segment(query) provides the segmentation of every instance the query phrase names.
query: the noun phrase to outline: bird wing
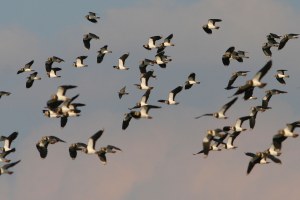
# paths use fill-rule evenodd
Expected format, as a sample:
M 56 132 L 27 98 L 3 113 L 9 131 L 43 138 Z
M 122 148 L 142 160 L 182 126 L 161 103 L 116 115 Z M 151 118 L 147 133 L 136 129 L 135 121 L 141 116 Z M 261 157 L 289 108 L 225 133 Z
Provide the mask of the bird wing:
M 272 60 L 269 60 L 255 75 L 253 78 L 253 80 L 255 80 L 260 81 L 270 69 L 272 66 Z
M 169 98 L 168 96 L 169 101 L 174 101 L 175 100 L 175 96 L 181 91 L 183 87 L 181 86 L 179 86 L 174 89 L 169 93 Z
M 222 107 L 219 111 L 219 113 L 225 114 L 226 111 L 235 103 L 238 98 L 239 97 L 236 97 L 229 102 L 222 106 Z
M 94 135 L 89 138 L 87 146 L 88 149 L 95 149 L 95 145 L 97 140 L 100 138 L 104 131 L 104 129 L 102 129 L 100 130 L 94 134 Z

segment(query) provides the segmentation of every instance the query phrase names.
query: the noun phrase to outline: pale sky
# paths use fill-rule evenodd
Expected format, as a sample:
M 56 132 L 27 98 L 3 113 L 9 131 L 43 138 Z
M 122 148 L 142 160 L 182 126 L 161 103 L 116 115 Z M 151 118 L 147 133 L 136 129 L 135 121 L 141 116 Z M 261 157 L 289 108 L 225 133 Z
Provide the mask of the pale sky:
M 260 48 L 270 32 L 280 34 L 299 33 L 300 6 L 298 1 L 259 0 L 247 1 L 228 0 L 178 1 L 165 0 L 159 1 L 85 1 L 75 0 L 71 2 L 29 0 L 25 2 L 4 2 L 0 26 L 0 55 L 1 61 L 0 90 L 12 92 L 10 96 L 1 98 L 0 103 L 1 135 L 8 135 L 14 131 L 18 131 L 19 135 L 13 145 L 16 149 L 15 153 L 8 156 L 12 161 L 22 159 L 21 163 L 12 168 L 14 174 L 10 176 L 6 174 L 0 177 L 0 189 L 1 199 L 10 200 L 28 199 L 33 200 L 73 199 L 142 200 L 222 199 L 239 200 L 266 199 L 281 200 L 288 196 L 290 200 L 298 200 L 300 193 L 298 188 L 300 177 L 299 138 L 288 138 L 283 144 L 281 159 L 282 165 L 274 164 L 255 166 L 250 175 L 245 175 L 249 159 L 243 152 L 255 152 L 265 150 L 271 144 L 273 135 L 287 124 L 300 119 L 300 108 L 298 100 L 300 96 L 299 39 L 289 41 L 281 51 L 273 50 L 273 67 L 262 81 L 269 83 L 264 89 L 254 89 L 258 100 L 244 101 L 241 96 L 227 113 L 229 117 L 226 121 L 210 118 L 193 119 L 198 115 L 216 111 L 227 102 L 234 91 L 224 90 L 232 72 L 240 70 L 250 70 L 247 77 L 238 79 L 234 85 L 241 85 L 255 74 L 268 60 Z M 175 46 L 166 49 L 166 54 L 173 58 L 165 70 L 153 65 L 157 79 L 151 79 L 148 84 L 154 87 L 148 103 L 163 107 L 149 112 L 153 119 L 132 120 L 125 132 L 121 128 L 124 113 L 140 99 L 144 92 L 137 89 L 133 84 L 139 83 L 139 61 L 145 58 L 153 59 L 156 52 L 147 50 L 142 47 L 150 36 L 157 35 L 167 36 L 172 33 Z M 241 134 L 236 140 L 237 149 L 218 152 L 211 152 L 207 158 L 192 155 L 202 149 L 202 142 L 207 130 L 235 124 L 235 119 L 250 114 L 250 106 L 260 105 L 266 89 L 281 89 L 289 93 L 272 97 L 270 101 L 271 110 L 264 113 L 258 113 L 256 127 Z M 67 92 L 68 96 L 80 95 L 75 102 L 86 103 L 79 118 L 70 118 L 65 128 L 61 129 L 59 125 L 59 119 L 51 119 L 44 117 L 42 111 L 51 94 L 55 93 L 58 86 L 64 84 L 78 85 L 78 87 Z M 71 160 L 68 150 L 70 144 L 76 142 L 87 142 L 88 138 L 102 127 L 106 130 L 96 144 L 97 148 L 111 144 L 119 147 L 124 151 L 107 155 L 108 163 L 104 167 L 95 155 L 86 155 L 80 152 L 75 160 Z M 184 83 L 191 72 L 196 73 L 196 77 L 201 83 L 177 95 L 176 100 L 181 104 L 174 106 L 161 105 L 157 100 L 167 98 L 169 91 Z M 241 63 L 234 61 L 227 67 L 222 64 L 221 55 L 231 46 L 249 52 L 250 58 Z M 42 161 L 35 146 L 36 142 L 44 135 L 54 135 L 68 142 L 50 145 L 47 158 Z M 53 66 L 62 68 L 60 79 L 49 79 L 46 75 L 44 64 L 49 56 L 58 56 L 67 61 Z M 16 75 L 19 68 L 34 59 L 33 67 L 43 79 L 34 83 L 31 89 L 25 89 L 27 73 Z M 217 24 L 221 27 L 210 35 L 206 34 L 202 28 L 209 18 L 219 18 L 223 20 Z M 90 31 L 100 36 L 100 40 L 92 41 L 90 50 L 83 49 L 82 36 Z M 285 86 L 279 84 L 273 76 L 277 69 L 287 69 L 290 76 Z M 127 71 L 116 71 L 112 66 L 117 64 L 120 56 L 128 51 L 130 54 L 125 64 L 131 68 Z M 76 69 L 72 65 L 77 56 L 87 55 L 88 68 Z M 105 56 L 101 64 L 96 63 L 97 51 L 106 44 L 113 53 Z M 92 24 L 83 17 L 90 11 L 96 12 L 101 18 L 97 24 Z M 125 84 L 130 94 L 119 99 L 117 93 Z

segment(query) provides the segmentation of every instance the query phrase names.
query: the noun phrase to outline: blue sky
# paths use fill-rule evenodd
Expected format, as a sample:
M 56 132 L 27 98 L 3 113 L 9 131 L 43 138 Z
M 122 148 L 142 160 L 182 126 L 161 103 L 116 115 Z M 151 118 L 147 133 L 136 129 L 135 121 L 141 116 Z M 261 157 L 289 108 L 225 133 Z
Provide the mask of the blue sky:
M 27 199 L 97 199 L 101 198 L 114 200 L 121 199 L 211 199 L 283 199 L 288 195 L 293 200 L 299 196 L 299 138 L 288 138 L 283 144 L 282 165 L 270 164 L 266 166 L 256 166 L 250 175 L 246 176 L 246 168 L 250 159 L 243 153 L 265 150 L 271 144 L 272 136 L 287 123 L 299 120 L 300 116 L 299 97 L 299 40 L 290 40 L 282 51 L 273 50 L 273 67 L 263 80 L 269 84 L 265 88 L 255 90 L 257 100 L 245 101 L 240 97 L 227 114 L 229 117 L 226 121 L 209 118 L 193 119 L 198 115 L 218 110 L 235 91 L 224 91 L 231 72 L 239 70 L 250 70 L 247 77 L 238 79 L 236 83 L 241 85 L 250 78 L 266 63 L 267 59 L 261 50 L 261 46 L 266 40 L 266 35 L 271 32 L 279 34 L 292 33 L 300 33 L 299 22 L 299 3 L 295 1 L 256 0 L 252 1 L 219 0 L 191 1 L 87 1 L 30 1 L 24 2 L 4 2 L 0 26 L 0 56 L 2 63 L 0 69 L 0 90 L 11 91 L 11 96 L 1 98 L 0 105 L 1 135 L 7 135 L 14 131 L 19 131 L 19 135 L 14 145 L 18 151 L 8 157 L 13 160 L 22 159 L 21 163 L 14 167 L 12 176 L 4 175 L 0 177 L 1 198 L 10 200 Z M 120 130 L 124 114 L 138 101 L 144 92 L 137 89 L 132 85 L 139 82 L 138 63 L 145 58 L 153 59 L 156 53 L 145 50 L 142 46 L 148 41 L 148 37 L 155 35 L 167 36 L 173 32 L 175 46 L 167 48 L 166 52 L 172 59 L 165 69 L 153 66 L 158 79 L 150 79 L 149 84 L 154 87 L 148 103 L 162 106 L 161 110 L 150 110 L 151 120 L 132 120 L 126 131 Z M 270 104 L 273 109 L 264 113 L 259 113 L 255 130 L 243 132 L 236 141 L 238 148 L 231 151 L 211 152 L 208 158 L 191 155 L 202 148 L 202 140 L 207 130 L 233 124 L 237 118 L 249 114 L 251 106 L 260 104 L 265 90 L 274 88 L 284 90 L 289 93 L 272 97 Z M 76 89 L 68 91 L 69 96 L 80 94 L 76 102 L 86 103 L 79 118 L 70 118 L 65 128 L 59 128 L 59 119 L 50 119 L 43 116 L 42 110 L 50 96 L 62 84 L 78 85 Z M 91 135 L 101 128 L 105 128 L 105 132 L 96 144 L 97 148 L 109 144 L 119 146 L 124 151 L 113 155 L 108 155 L 108 164 L 104 167 L 95 156 L 87 156 L 80 153 L 74 162 L 68 155 L 68 147 L 72 142 L 86 142 Z M 166 98 L 169 91 L 184 83 L 191 72 L 195 72 L 200 84 L 178 94 L 176 98 L 181 104 L 175 106 L 160 105 L 156 100 Z M 49 146 L 49 154 L 45 160 L 40 159 L 34 144 L 44 135 L 54 135 L 68 142 Z M 229 46 L 234 46 L 238 49 L 248 51 L 250 58 L 241 63 L 233 61 L 225 68 L 220 59 Z M 43 79 L 36 81 L 30 89 L 25 89 L 26 74 L 16 75 L 17 70 L 32 59 L 36 62 L 32 66 Z M 54 55 L 63 58 L 66 62 L 54 65 L 62 68 L 60 79 L 49 79 L 46 75 L 44 65 L 47 58 Z M 207 36 L 201 27 L 210 18 L 221 18 L 220 29 Z M 93 42 L 90 50 L 85 50 L 82 43 L 82 35 L 89 32 L 100 35 L 100 40 Z M 290 76 L 285 87 L 280 85 L 273 77 L 277 69 L 285 68 Z M 117 64 L 119 56 L 130 51 L 126 64 L 130 69 L 126 71 L 117 71 L 111 67 Z M 102 64 L 96 64 L 97 49 L 107 44 L 113 53 L 106 56 Z M 71 65 L 79 55 L 87 55 L 88 68 L 76 69 Z M 84 17 L 89 11 L 97 12 L 101 18 L 98 24 L 89 23 Z M 130 94 L 119 101 L 117 91 L 125 85 Z

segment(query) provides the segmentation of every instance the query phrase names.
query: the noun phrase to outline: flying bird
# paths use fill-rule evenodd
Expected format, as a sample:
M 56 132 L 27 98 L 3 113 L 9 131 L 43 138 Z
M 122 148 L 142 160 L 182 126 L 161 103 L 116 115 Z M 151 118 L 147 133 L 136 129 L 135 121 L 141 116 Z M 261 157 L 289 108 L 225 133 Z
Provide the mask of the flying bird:
M 18 132 L 14 132 L 12 133 L 8 136 L 2 136 L 0 137 L 0 141 L 4 141 L 4 145 L 1 149 L 3 150 L 1 151 L 8 151 L 13 149 L 15 148 L 11 148 L 11 143 L 17 138 L 18 134 Z
M 70 145 L 69 150 L 70 157 L 74 160 L 75 159 L 77 155 L 77 151 L 81 151 L 85 153 L 86 154 L 95 154 L 97 153 L 97 149 L 96 151 L 95 146 L 97 141 L 102 135 L 104 131 L 104 129 L 101 129 L 94 134 L 88 139 L 88 143 L 87 144 L 81 143 L 74 143 Z
M 253 158 L 249 161 L 249 163 L 247 169 L 247 175 L 252 171 L 253 167 L 257 164 L 266 164 L 271 163 L 267 161 L 268 158 L 272 160 L 272 161 L 276 163 L 281 164 L 281 160 L 277 158 L 265 151 L 266 152 L 257 152 L 256 154 L 249 152 L 248 152 L 244 154 Z
M 212 29 L 220 29 L 218 28 L 220 27 L 215 25 L 216 22 L 220 22 L 223 20 L 219 19 L 209 19 L 207 24 L 203 25 L 202 27 L 205 32 L 209 34 L 212 34 Z
M 104 45 L 106 46 L 101 47 L 99 51 L 98 50 L 97 61 L 98 64 L 102 62 L 105 55 L 109 53 L 112 53 L 112 51 L 108 50 L 108 45 Z
M 229 80 L 226 88 L 224 89 L 229 90 L 237 87 L 232 86 L 233 84 L 239 76 L 246 76 L 249 71 L 236 71 L 238 72 L 233 72 L 232 75 Z
M 225 116 L 226 111 L 235 103 L 238 98 L 236 97 L 224 105 L 222 106 L 220 110 L 214 113 L 209 113 L 201 115 L 197 117 L 194 118 L 197 119 L 198 119 L 204 116 L 212 116 L 218 119 L 226 119 L 229 117 Z
M 215 139 L 214 138 L 218 137 L 223 138 L 221 137 L 225 137 L 220 134 L 220 133 L 224 131 L 220 129 L 215 129 L 213 130 L 208 130 L 207 133 L 202 142 L 203 148 L 203 155 L 204 153 L 205 157 L 207 157 L 211 147 L 211 141 Z
M 176 95 L 181 91 L 182 91 L 183 87 L 181 86 L 179 86 L 169 92 L 168 99 L 166 100 L 158 100 L 158 102 L 164 103 L 170 105 L 176 105 L 180 103 L 178 102 L 176 102 L 175 99 Z
M 30 88 L 33 84 L 34 80 L 41 80 L 41 77 L 38 77 L 37 74 L 39 73 L 35 72 L 31 74 L 27 77 L 26 88 Z
M 12 152 L 15 152 L 15 148 L 12 149 L 7 151 L 2 151 L 0 154 L 0 162 L 4 162 L 9 163 L 11 160 L 5 158 L 6 156 Z
M 1 167 L 0 168 L 0 175 L 5 174 L 11 174 L 9 175 L 13 174 L 13 171 L 9 171 L 8 169 L 14 166 L 20 162 L 22 160 L 18 160 L 18 161 L 12 163 L 6 164 Z
M 269 109 L 272 107 L 268 107 L 268 104 L 272 96 L 274 95 L 288 93 L 285 91 L 274 89 L 270 90 L 265 91 L 266 95 L 264 96 L 262 100 L 262 104 L 261 108 L 267 110 L 265 109 Z
M 165 38 L 164 41 L 165 42 L 163 42 L 158 46 L 157 53 L 162 52 L 160 51 L 164 51 L 165 48 L 171 46 L 175 46 L 175 44 L 171 42 L 172 37 L 173 39 L 173 34 L 171 34 Z
M 89 14 L 84 17 L 89 21 L 93 23 L 97 23 L 98 21 L 98 19 L 100 19 L 99 15 L 98 17 L 97 14 L 93 12 L 89 12 Z
M 123 95 L 127 95 L 130 93 L 126 92 L 126 86 L 125 86 L 123 87 L 122 87 L 118 93 L 119 99 L 121 99 Z
M 25 66 L 19 70 L 18 70 L 17 74 L 19 74 L 24 72 L 28 72 L 35 71 L 31 69 L 31 67 L 34 62 L 34 60 L 30 61 L 29 63 L 25 64 Z
M 120 70 L 128 70 L 129 68 L 125 66 L 125 62 L 129 55 L 129 51 L 128 53 L 122 55 L 118 60 L 118 66 L 113 66 L 113 68 Z
M 88 51 L 90 48 L 90 41 L 93 39 L 97 39 L 95 40 L 100 39 L 99 36 L 96 35 L 92 33 L 87 33 L 89 34 L 84 34 L 83 36 L 83 40 L 84 46 Z
M 144 48 L 148 50 L 155 49 L 153 48 L 157 48 L 159 47 L 155 44 L 157 40 L 159 40 L 163 37 L 161 36 L 153 36 L 151 37 L 150 37 L 147 44 L 143 45 Z
M 76 58 L 76 62 L 73 62 L 73 66 L 77 68 L 87 67 L 89 65 L 84 64 L 83 61 L 89 56 L 79 56 Z
M 233 46 L 231 47 L 229 47 L 223 55 L 222 57 L 222 61 L 225 66 L 228 66 L 230 64 L 230 60 L 233 59 L 237 60 L 239 62 L 243 62 L 243 58 L 239 56 L 238 52 L 234 51 L 235 49 L 235 47 Z
M 3 96 L 8 96 L 12 93 L 4 91 L 0 91 L 0 98 Z
M 165 53 L 166 52 L 162 51 L 160 52 L 155 55 L 155 61 L 154 59 L 155 64 L 159 65 L 161 68 L 166 68 L 166 64 L 171 61 L 172 61 L 171 57 L 170 59 L 169 56 L 165 55 Z
M 240 86 L 233 96 L 241 94 L 250 90 L 250 91 L 256 87 L 262 88 L 266 86 L 268 84 L 266 83 L 261 82 L 261 80 L 271 68 L 272 66 L 272 60 L 269 60 L 254 76 L 251 80 L 249 80 L 242 86 Z
M 50 144 L 54 144 L 60 142 L 61 142 L 65 143 L 66 142 L 57 137 L 53 136 L 43 136 L 38 142 L 36 145 L 36 147 L 39 152 L 40 156 L 42 159 L 46 158 L 46 157 L 48 153 L 48 145 Z
M 128 109 L 130 110 L 138 108 L 141 108 L 141 106 L 148 105 L 147 102 L 150 95 L 151 89 L 148 89 L 143 95 L 140 101 L 136 103 L 137 104 L 133 107 Z
M 286 84 L 285 80 L 283 79 L 285 78 L 289 78 L 289 75 L 285 74 L 285 71 L 288 71 L 284 69 L 279 69 L 278 71 L 277 69 L 277 74 L 274 75 L 274 76 L 277 80 L 278 82 L 282 84 Z
M 278 47 L 278 50 L 280 50 L 286 45 L 287 41 L 291 39 L 295 39 L 298 38 L 299 34 L 289 33 L 291 34 L 287 34 L 283 35 Z
M 191 73 L 188 77 L 188 79 L 185 83 L 185 89 L 189 89 L 195 84 L 200 84 L 200 81 L 195 81 L 196 74 L 195 73 Z
M 103 165 L 107 164 L 107 160 L 106 155 L 108 153 L 116 153 L 118 151 L 122 151 L 121 149 L 115 146 L 111 145 L 108 145 L 104 147 L 101 147 L 99 151 L 97 153 L 98 156 Z

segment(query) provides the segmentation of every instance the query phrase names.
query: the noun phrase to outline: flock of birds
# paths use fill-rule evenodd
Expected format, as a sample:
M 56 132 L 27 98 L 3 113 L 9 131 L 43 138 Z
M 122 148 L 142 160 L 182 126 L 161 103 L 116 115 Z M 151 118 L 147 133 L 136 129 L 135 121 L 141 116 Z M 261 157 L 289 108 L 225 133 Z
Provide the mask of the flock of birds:
M 150 78 L 156 79 L 153 69 L 147 69 L 147 67 L 157 65 L 161 68 L 165 69 L 172 60 L 170 56 L 166 55 L 165 51 L 167 47 L 176 46 L 172 42 L 173 33 L 164 38 L 158 35 L 149 37 L 148 42 L 142 46 L 147 50 L 157 52 L 153 59 L 145 59 L 139 62 L 140 77 L 139 77 L 140 83 L 136 84 L 137 89 L 145 91 L 140 100 L 124 114 L 122 125 L 123 130 L 127 129 L 132 118 L 137 119 L 150 119 L 153 117 L 149 115 L 149 109 L 160 109 L 162 106 L 148 104 L 148 100 L 154 87 L 148 85 Z M 255 127 L 256 119 L 258 112 L 264 112 L 270 109 L 269 104 L 270 99 L 274 95 L 287 93 L 288 92 L 275 89 L 265 91 L 266 95 L 262 99 L 261 105 L 251 107 L 251 111 L 248 116 L 239 117 L 234 125 L 208 130 L 202 142 L 202 150 L 193 155 L 203 154 L 207 157 L 210 151 L 220 151 L 224 149 L 236 149 L 235 141 L 238 136 L 247 129 L 241 126 L 248 120 L 250 129 Z M 215 112 L 207 113 L 194 118 L 197 119 L 207 116 L 213 117 L 217 119 L 227 119 L 226 113 L 230 107 L 232 107 L 238 99 L 238 95 L 243 95 L 243 100 L 257 99 L 253 94 L 255 88 L 263 88 L 268 84 L 262 82 L 262 78 L 267 74 L 272 67 L 272 60 L 270 59 L 256 74 L 243 85 L 239 86 L 233 86 L 237 78 L 247 76 L 248 71 L 241 71 L 233 72 L 225 90 L 237 89 L 231 97 L 235 97 Z M 46 103 L 46 107 L 42 110 L 45 116 L 51 118 L 60 118 L 60 127 L 65 127 L 69 117 L 79 117 L 81 112 L 80 108 L 86 104 L 73 102 L 80 96 L 78 94 L 72 97 L 67 96 L 66 92 L 71 89 L 78 87 L 74 85 L 61 85 Z M 296 121 L 285 125 L 287 126 L 280 130 L 273 137 L 271 146 L 262 151 L 255 153 L 247 152 L 246 155 L 251 157 L 247 170 L 248 175 L 256 164 L 265 164 L 270 163 L 268 159 L 276 163 L 282 163 L 278 157 L 283 153 L 281 151 L 283 142 L 289 137 L 297 138 L 298 134 L 294 133 L 295 128 L 300 127 L 300 121 Z M 96 149 L 96 141 L 102 136 L 104 129 L 101 129 L 91 136 L 86 143 L 79 142 L 69 145 L 69 154 L 72 160 L 77 157 L 77 152 L 82 152 L 86 154 L 97 155 L 100 160 L 105 165 L 107 161 L 106 156 L 107 153 L 115 153 L 123 150 L 113 145 L 109 145 Z M 6 158 L 10 153 L 15 152 L 15 148 L 11 148 L 13 141 L 18 137 L 18 132 L 14 132 L 8 136 L 1 136 L 0 140 L 4 143 L 0 150 L 0 162 L 8 163 L 0 167 L 0 174 L 13 174 L 9 169 L 21 161 L 12 162 Z M 177 105 L 180 103 L 175 100 L 176 95 L 184 90 L 188 90 L 194 85 L 201 84 L 196 79 L 196 74 L 192 72 L 184 83 L 171 89 L 166 98 L 157 100 L 158 103 L 169 105 Z M 288 40 L 298 38 L 298 34 L 286 34 L 282 36 L 272 33 L 267 36 L 267 42 L 263 44 L 262 49 L 263 53 L 268 57 L 272 56 L 271 47 L 277 47 L 279 51 L 285 46 Z M 41 158 L 44 159 L 47 157 L 49 144 L 66 143 L 65 141 L 55 136 L 44 136 L 35 144 Z M 232 46 L 227 49 L 222 57 L 222 63 L 227 67 L 233 59 L 239 62 L 249 58 L 247 51 L 237 50 Z M 65 61 L 57 56 L 51 56 L 45 62 L 45 67 L 46 73 L 49 78 L 61 78 L 57 73 L 62 69 L 58 67 L 53 67 L 53 63 L 60 63 Z M 35 60 L 33 60 L 17 71 L 17 74 L 26 73 L 32 73 L 27 77 L 26 88 L 31 88 L 35 80 L 41 80 L 36 71 L 31 68 Z M 117 70 L 127 70 L 131 69 L 126 65 L 126 60 L 130 54 L 128 52 L 119 57 L 118 64 L 112 67 Z M 221 22 L 221 19 L 209 19 L 207 24 L 202 27 L 207 34 L 212 34 L 213 30 L 219 29 L 215 22 Z M 93 33 L 83 34 L 83 45 L 86 49 L 90 49 L 92 40 L 98 40 L 100 37 Z M 286 84 L 285 79 L 290 77 L 286 73 L 287 69 L 278 69 L 274 76 L 280 84 Z M 96 63 L 100 64 L 103 60 L 105 55 L 111 53 L 106 44 L 98 52 Z M 83 55 L 77 57 L 72 66 L 78 68 L 83 68 L 88 66 L 84 62 L 87 57 Z M 95 12 L 90 12 L 84 17 L 92 23 L 97 23 L 100 18 Z M 120 99 L 125 95 L 129 95 L 124 85 L 117 94 Z M 9 96 L 11 92 L 1 91 L 0 96 Z M 162 38 L 163 42 L 159 42 Z

